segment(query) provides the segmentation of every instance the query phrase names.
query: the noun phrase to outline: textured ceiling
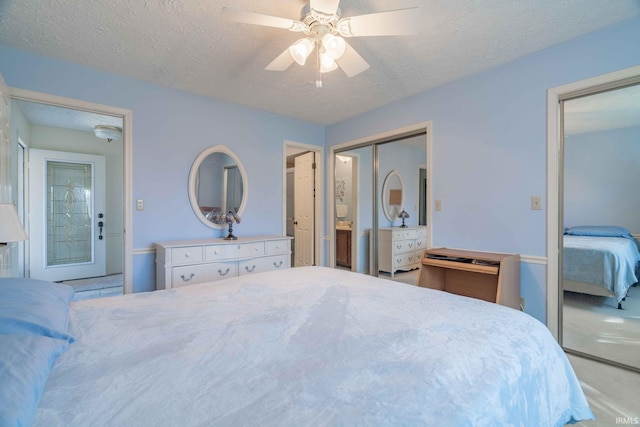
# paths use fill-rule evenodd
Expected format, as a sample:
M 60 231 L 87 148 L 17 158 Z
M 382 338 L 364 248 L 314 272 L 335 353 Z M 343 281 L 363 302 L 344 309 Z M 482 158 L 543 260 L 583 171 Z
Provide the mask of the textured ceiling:
M 423 26 L 418 34 L 410 36 L 353 38 L 348 41 L 372 67 L 368 70 L 350 79 L 339 69 L 323 76 L 324 88 L 315 89 L 315 70 L 312 64 L 301 67 L 295 64 L 284 72 L 265 71 L 264 67 L 301 35 L 284 30 L 223 21 L 221 15 L 224 6 L 298 20 L 305 1 L 209 0 L 82 0 L 0 0 L 0 44 L 81 64 L 111 72 L 320 124 L 331 124 L 462 77 L 497 66 L 528 54 L 630 18 L 640 15 L 640 0 L 342 0 L 340 6 L 344 17 L 417 6 Z

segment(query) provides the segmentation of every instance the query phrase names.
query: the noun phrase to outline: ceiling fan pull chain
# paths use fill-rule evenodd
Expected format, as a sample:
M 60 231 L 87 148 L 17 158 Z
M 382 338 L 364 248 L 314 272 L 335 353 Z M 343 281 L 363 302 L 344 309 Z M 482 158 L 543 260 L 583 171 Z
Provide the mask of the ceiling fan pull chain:
M 321 47 L 319 42 L 317 40 L 316 43 L 316 55 L 317 69 L 317 73 L 316 88 L 319 88 L 318 89 L 322 88 L 321 72 L 320 51 Z

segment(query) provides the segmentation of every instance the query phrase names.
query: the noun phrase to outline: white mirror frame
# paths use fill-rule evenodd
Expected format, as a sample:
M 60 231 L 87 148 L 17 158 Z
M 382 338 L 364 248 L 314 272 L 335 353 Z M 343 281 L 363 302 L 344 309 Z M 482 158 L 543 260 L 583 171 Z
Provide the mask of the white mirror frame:
M 402 178 L 396 170 L 392 170 L 392 171 L 388 173 L 384 180 L 383 184 L 382 193 L 382 202 L 383 212 L 386 218 L 391 222 L 395 221 L 399 217 L 397 216 L 404 208 L 405 194 L 404 187 L 404 183 Z M 401 199 L 400 208 L 394 217 L 392 214 L 391 214 L 388 201 L 389 187 L 392 177 L 397 177 L 399 181 L 402 192 Z
M 239 159 L 229 148 L 224 145 L 216 145 L 206 149 L 199 154 L 194 161 L 189 174 L 188 189 L 189 200 L 192 208 L 197 218 L 207 227 L 215 229 L 223 229 L 227 227 L 227 223 L 219 224 L 213 223 L 206 218 L 202 212 L 198 203 L 196 191 L 198 184 L 198 170 L 204 160 L 210 155 L 214 153 L 222 153 L 227 155 L 234 161 L 238 168 L 242 177 L 243 191 L 242 201 L 236 214 L 241 218 L 245 207 L 248 195 L 248 182 L 245 170 Z

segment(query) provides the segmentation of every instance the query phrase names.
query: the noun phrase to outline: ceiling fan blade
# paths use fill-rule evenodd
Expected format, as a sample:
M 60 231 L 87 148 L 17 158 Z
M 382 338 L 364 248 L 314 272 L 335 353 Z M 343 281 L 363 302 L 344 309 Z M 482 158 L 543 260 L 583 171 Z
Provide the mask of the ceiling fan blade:
M 352 77 L 368 69 L 369 65 L 347 42 L 344 54 L 339 58 L 335 60 L 336 62 L 345 73 L 348 77 Z
M 334 15 L 338 8 L 339 0 L 310 0 L 310 8 L 313 13 L 313 11 L 330 16 Z
M 336 26 L 341 35 L 346 37 L 375 36 L 409 35 L 417 33 L 419 26 L 419 20 L 418 7 L 410 8 L 350 17 L 344 18 L 339 21 Z
M 236 9 L 224 7 L 222 13 L 223 19 L 230 21 L 249 24 L 280 28 L 298 32 L 306 30 L 306 25 L 300 21 L 283 18 Z
M 275 59 L 264 69 L 271 71 L 282 71 L 286 70 L 289 66 L 293 64 L 294 60 L 289 51 L 289 48 L 287 48 Z

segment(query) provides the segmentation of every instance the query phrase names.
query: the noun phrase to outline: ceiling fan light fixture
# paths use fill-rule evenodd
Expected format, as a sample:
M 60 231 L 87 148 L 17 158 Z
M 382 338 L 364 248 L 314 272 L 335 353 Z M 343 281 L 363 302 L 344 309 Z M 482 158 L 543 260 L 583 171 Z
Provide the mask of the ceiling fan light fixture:
M 338 66 L 334 59 L 330 57 L 327 53 L 320 53 L 320 72 L 322 73 L 326 73 L 334 70 L 338 68 Z
M 324 48 L 326 53 L 330 58 L 334 60 L 340 58 L 344 53 L 346 48 L 346 44 L 345 40 L 341 37 L 330 33 L 328 33 L 323 36 L 322 40 L 322 44 Z
M 303 38 L 298 40 L 293 44 L 289 47 L 289 51 L 294 60 L 300 65 L 304 65 L 308 57 L 314 49 L 314 45 L 313 41 L 308 38 Z

